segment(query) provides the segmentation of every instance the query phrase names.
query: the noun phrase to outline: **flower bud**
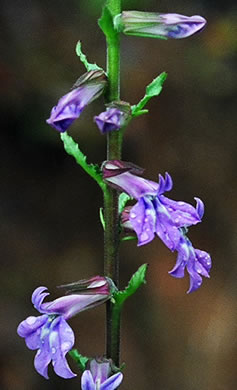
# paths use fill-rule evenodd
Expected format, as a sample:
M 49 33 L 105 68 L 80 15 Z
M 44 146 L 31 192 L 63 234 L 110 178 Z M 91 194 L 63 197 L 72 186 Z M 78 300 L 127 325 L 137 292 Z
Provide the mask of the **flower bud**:
M 99 70 L 88 72 L 81 76 L 78 80 L 74 85 L 71 91 L 65 95 L 59 100 L 57 105 L 53 108 L 51 112 L 50 117 L 46 122 L 54 128 L 60 132 L 65 132 L 75 120 L 79 117 L 81 113 L 87 105 L 100 96 L 104 91 L 107 81 L 106 76 L 104 72 Z
M 81 378 L 81 390 L 113 390 L 117 389 L 123 379 L 123 375 L 120 371 L 112 375 L 112 370 L 111 368 L 112 364 L 112 360 L 102 359 L 94 359 L 90 361 L 90 370 L 85 370 Z
M 125 11 L 120 14 L 115 16 L 114 21 L 115 28 L 119 31 L 125 34 L 138 36 L 164 39 L 171 38 L 179 39 L 188 37 L 203 29 L 206 24 L 206 20 L 202 17 L 198 15 L 192 16 L 190 17 L 178 14 L 172 13 L 165 14 L 161 13 L 134 11 Z
M 109 133 L 107 132 L 113 131 L 117 131 L 121 128 L 127 123 L 131 116 L 131 109 L 129 104 L 125 102 L 119 101 L 121 102 L 114 102 L 107 106 L 107 110 L 96 116 L 93 118 L 102 134 Z

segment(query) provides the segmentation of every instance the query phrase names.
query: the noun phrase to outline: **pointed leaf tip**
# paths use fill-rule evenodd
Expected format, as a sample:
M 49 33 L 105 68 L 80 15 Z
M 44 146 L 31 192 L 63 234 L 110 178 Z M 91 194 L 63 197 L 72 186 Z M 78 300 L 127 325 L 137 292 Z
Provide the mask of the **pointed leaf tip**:
M 147 109 L 143 110 L 143 109 L 152 97 L 157 96 L 161 93 L 163 86 L 164 83 L 167 77 L 167 72 L 163 72 L 158 76 L 146 87 L 146 91 L 144 97 L 140 100 L 138 104 L 132 106 L 132 115 L 135 117 L 143 114 L 149 111 Z
M 146 91 L 146 95 L 150 98 L 156 96 L 158 96 L 162 90 L 163 84 L 165 81 L 167 77 L 167 73 L 165 72 L 163 72 L 158 76 L 147 86 Z
M 78 41 L 76 45 L 76 46 L 75 50 L 77 55 L 80 59 L 80 60 L 84 65 L 87 71 L 103 70 L 103 69 L 96 64 L 89 63 L 87 59 L 85 54 L 82 51 L 81 41 Z

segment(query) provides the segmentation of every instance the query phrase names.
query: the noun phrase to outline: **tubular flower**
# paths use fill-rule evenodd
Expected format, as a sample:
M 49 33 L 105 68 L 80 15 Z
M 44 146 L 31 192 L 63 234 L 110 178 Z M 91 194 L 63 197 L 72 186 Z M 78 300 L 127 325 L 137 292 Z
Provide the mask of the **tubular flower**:
M 187 294 L 196 290 L 201 286 L 202 282 L 202 276 L 209 278 L 209 273 L 212 264 L 210 255 L 206 252 L 198 249 L 194 249 L 190 240 L 183 234 L 182 235 L 179 244 L 177 248 L 178 255 L 176 263 L 173 269 L 168 273 L 172 276 L 178 278 L 184 278 L 185 267 L 190 277 L 190 286 Z
M 32 350 L 38 350 L 34 360 L 34 365 L 37 372 L 48 380 L 48 366 L 52 360 L 53 368 L 56 374 L 64 378 L 71 378 L 77 375 L 71 371 L 66 360 L 65 355 L 70 351 L 74 344 L 74 335 L 73 331 L 66 321 L 73 316 L 84 310 L 91 308 L 104 302 L 110 297 L 110 281 L 106 278 L 97 276 L 88 280 L 83 280 L 82 283 L 78 282 L 76 284 L 80 292 L 58 298 L 50 302 L 43 302 L 45 297 L 49 295 L 46 287 L 39 287 L 32 293 L 32 302 L 34 306 L 42 315 L 37 317 L 31 316 L 27 318 L 19 324 L 17 331 L 18 335 L 24 338 L 28 348 Z M 75 291 L 73 283 L 67 287 L 74 290 Z
M 131 115 L 131 111 L 130 106 L 128 103 L 122 102 L 114 102 L 109 106 L 105 112 L 103 112 L 97 116 L 93 118 L 102 134 L 109 133 L 107 132 L 113 131 L 117 131 L 125 125 Z
M 86 73 L 80 77 L 74 86 L 72 90 L 61 98 L 51 112 L 50 117 L 46 122 L 54 128 L 60 132 L 65 132 L 75 120 L 79 117 L 81 113 L 87 105 L 100 96 L 103 92 L 105 88 L 107 82 L 106 77 L 104 72 L 99 70 L 91 71 Z
M 128 35 L 132 35 L 146 37 L 166 39 L 167 38 L 172 38 L 179 39 L 188 37 L 203 29 L 206 24 L 206 20 L 202 17 L 198 15 L 192 16 L 190 17 L 174 13 L 168 13 L 168 14 L 148 12 L 134 11 L 125 11 L 120 14 L 115 16 L 114 21 L 115 29 Z
M 94 359 L 90 363 L 90 370 L 85 370 L 81 378 L 81 390 L 115 390 L 119 386 L 122 381 L 123 377 L 123 373 L 117 373 L 111 376 L 110 377 L 111 371 L 110 362 L 105 360 L 100 362 Z
M 139 172 L 139 168 L 135 167 L 129 163 L 116 160 L 105 162 L 103 166 L 103 176 L 105 181 L 113 187 L 121 191 L 125 191 L 129 195 L 137 200 L 136 204 L 125 212 L 122 216 L 123 223 L 125 223 L 126 228 L 131 227 L 136 232 L 138 239 L 138 245 L 143 245 L 148 243 L 153 240 L 156 233 L 167 247 L 173 251 L 177 248 L 181 237 L 180 228 L 182 227 L 194 225 L 201 221 L 204 210 L 203 202 L 199 198 L 195 198 L 196 202 L 196 208 L 189 204 L 182 201 L 175 201 L 170 199 L 163 195 L 163 193 L 172 189 L 173 183 L 170 175 L 167 172 L 164 178 L 159 174 L 159 183 L 147 180 L 134 174 Z

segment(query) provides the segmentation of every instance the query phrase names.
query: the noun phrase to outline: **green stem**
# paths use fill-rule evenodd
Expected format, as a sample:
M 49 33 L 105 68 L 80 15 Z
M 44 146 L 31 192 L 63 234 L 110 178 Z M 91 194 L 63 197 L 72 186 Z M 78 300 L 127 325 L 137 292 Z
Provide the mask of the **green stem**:
M 118 204 L 118 193 L 114 190 L 110 188 L 104 193 L 104 214 L 105 222 L 104 245 L 104 269 L 105 275 L 111 278 L 118 288 L 119 278 L 119 260 L 118 256 L 119 242 L 119 227 Z M 119 32 L 110 36 L 106 35 L 107 47 L 107 65 L 108 87 L 106 97 L 107 103 L 120 99 L 120 39 Z M 106 354 L 107 358 L 111 358 L 118 367 L 119 365 L 120 341 L 120 312 L 112 302 L 107 302 L 107 309 L 106 334 Z M 118 132 L 110 132 L 107 136 L 107 160 L 117 159 L 121 159 L 121 155 L 122 135 L 120 131 Z M 121 0 L 107 0 L 106 5 L 113 17 L 121 12 Z

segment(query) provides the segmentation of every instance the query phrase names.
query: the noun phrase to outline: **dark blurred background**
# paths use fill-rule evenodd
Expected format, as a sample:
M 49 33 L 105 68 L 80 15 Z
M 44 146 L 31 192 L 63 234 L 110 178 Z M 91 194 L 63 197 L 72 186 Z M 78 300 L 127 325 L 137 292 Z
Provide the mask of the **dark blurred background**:
M 123 158 L 146 168 L 146 177 L 156 181 L 158 173 L 168 172 L 173 176 L 174 188 L 169 196 L 174 199 L 192 202 L 195 195 L 204 200 L 207 209 L 202 223 L 190 230 L 190 237 L 195 247 L 211 252 L 213 263 L 210 280 L 204 280 L 200 290 L 190 295 L 186 294 L 190 279 L 175 279 L 168 275 L 177 257 L 169 251 L 158 238 L 144 248 L 137 248 L 135 241 L 122 243 L 120 285 L 124 287 L 133 272 L 145 261 L 150 264 L 147 276 L 147 284 L 127 303 L 123 313 L 121 358 L 125 363 L 123 389 L 132 390 L 158 389 L 163 390 L 235 390 L 237 386 L 236 321 L 237 231 L 236 128 L 237 86 L 236 75 L 237 53 L 237 8 L 235 0 L 190 0 L 125 0 L 123 9 L 131 9 L 181 13 L 185 15 L 199 14 L 207 18 L 208 26 L 201 34 L 179 41 L 165 41 L 122 36 L 121 98 L 134 104 L 143 96 L 146 85 L 163 70 L 169 72 L 162 95 L 149 103 L 150 114 L 134 120 L 125 134 Z M 98 216 L 102 201 L 102 195 L 96 185 L 64 151 L 58 133 L 45 123 L 52 107 L 85 70 L 75 54 L 75 43 L 80 39 L 90 61 L 105 66 L 105 46 L 103 34 L 96 25 L 104 1 L 2 0 L 0 19 L 1 23 L 1 56 L 0 63 L 2 126 L 0 148 L 1 196 L 1 261 L 0 386 L 0 390 L 80 389 L 79 377 L 68 381 L 58 378 L 50 368 L 50 380 L 46 381 L 37 374 L 33 367 L 34 352 L 27 350 L 24 341 L 15 334 L 18 323 L 29 315 L 36 315 L 30 301 L 31 293 L 37 286 L 44 285 L 50 289 L 52 299 L 60 295 L 55 286 L 103 272 L 103 233 Z M 87 355 L 101 355 L 104 351 L 104 306 L 84 313 L 69 321 L 76 333 L 76 345 L 81 353 Z M 88 106 L 69 132 L 79 143 L 91 162 L 102 162 L 105 158 L 105 139 L 99 132 L 92 120 L 93 116 L 104 110 L 103 98 Z M 70 367 L 78 371 L 69 356 Z

